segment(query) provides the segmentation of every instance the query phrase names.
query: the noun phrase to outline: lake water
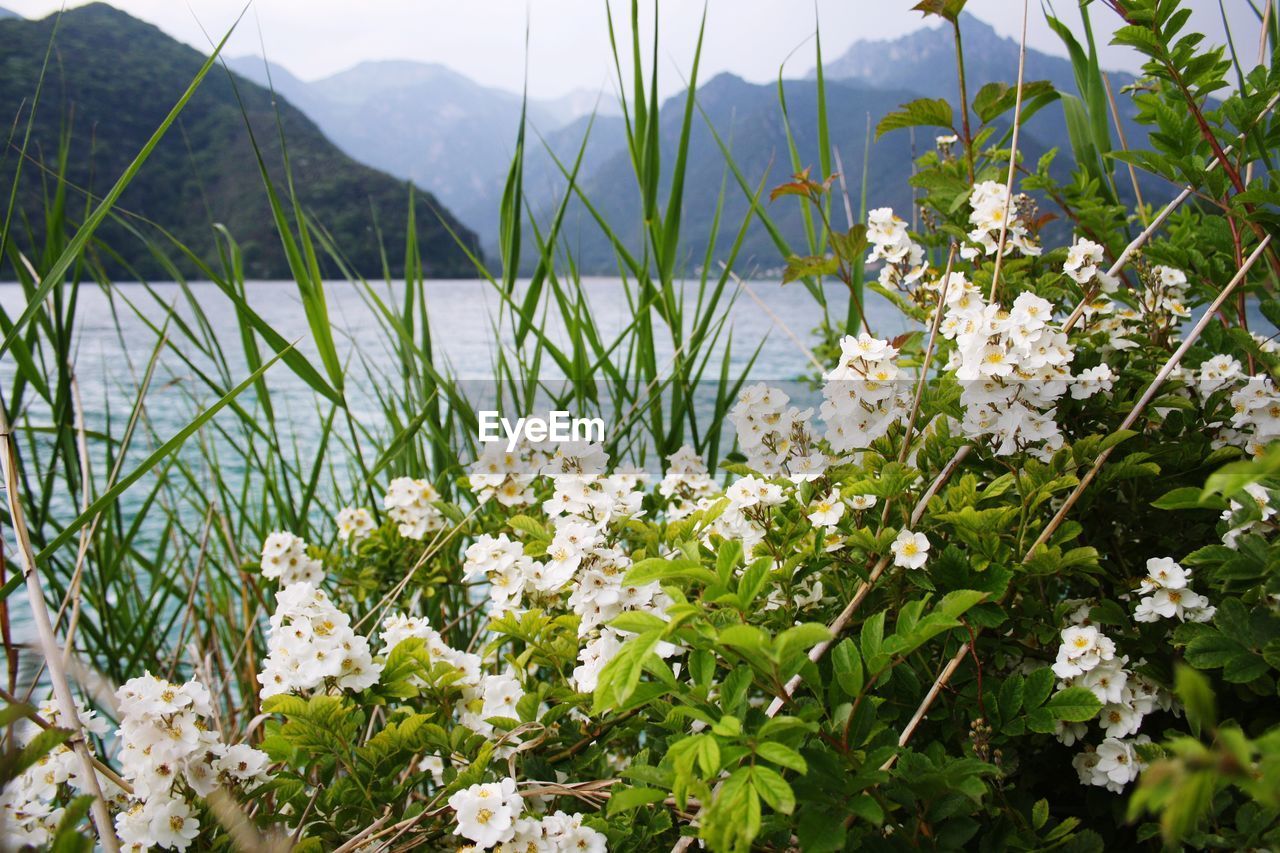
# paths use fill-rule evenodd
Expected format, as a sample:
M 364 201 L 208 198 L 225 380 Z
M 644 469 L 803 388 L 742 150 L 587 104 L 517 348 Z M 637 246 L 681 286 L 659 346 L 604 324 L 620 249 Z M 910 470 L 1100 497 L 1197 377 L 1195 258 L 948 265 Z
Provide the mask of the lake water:
M 156 329 L 170 303 L 188 321 L 194 314 L 177 284 L 116 284 L 110 294 L 92 284 L 81 288 L 75 363 L 87 424 L 92 429 L 104 426 L 108 407 L 117 418 L 127 412 L 158 336 Z M 732 336 L 731 367 L 741 371 L 758 345 L 762 349 L 751 372 L 754 379 L 786 381 L 813 370 L 806 351 L 823 311 L 801 286 L 758 281 L 740 287 L 730 284 L 725 295 L 733 300 L 720 346 Z M 496 289 L 488 282 L 472 280 L 430 281 L 426 287 L 436 361 L 442 371 L 457 379 L 482 381 L 493 378 L 496 349 L 511 350 L 513 334 Z M 383 326 L 364 288 L 346 281 L 325 284 L 329 315 L 342 360 L 357 366 L 365 358 L 374 374 L 385 375 L 397 365 Z M 211 366 L 172 327 L 168 332 L 172 345 L 161 354 L 148 399 L 155 428 L 163 436 L 166 424 L 176 429 L 188 420 L 195 401 L 212 402 L 213 398 L 175 348 L 194 358 L 201 370 Z M 246 289 L 248 302 L 287 339 L 293 340 L 321 371 L 298 292 L 293 282 L 249 282 Z M 244 377 L 247 371 L 233 303 L 213 284 L 195 283 L 189 286 L 220 345 L 235 382 Z M 589 279 L 584 283 L 591 315 L 607 341 L 634 320 L 618 279 Z M 286 366 L 277 362 L 266 375 L 275 402 L 299 421 L 315 421 L 314 393 Z M 904 328 L 903 320 L 889 303 L 873 295 L 867 307 L 872 329 L 885 337 Z M 349 401 L 360 419 L 378 418 L 376 399 L 367 383 L 351 382 Z M 19 286 L 0 283 L 0 304 L 13 317 L 26 303 Z M 844 317 L 849 298 L 841 285 L 831 285 L 827 292 L 832 317 Z M 564 341 L 564 329 L 553 316 L 542 330 L 552 341 Z M 399 301 L 403 285 L 377 285 L 380 296 Z M 0 379 L 8 390 L 14 367 L 8 358 L 0 362 Z M 668 364 L 672 350 L 669 339 L 659 341 L 659 365 Z M 697 287 L 690 285 L 683 301 L 690 315 L 695 309 Z M 555 378 L 553 363 L 543 374 Z

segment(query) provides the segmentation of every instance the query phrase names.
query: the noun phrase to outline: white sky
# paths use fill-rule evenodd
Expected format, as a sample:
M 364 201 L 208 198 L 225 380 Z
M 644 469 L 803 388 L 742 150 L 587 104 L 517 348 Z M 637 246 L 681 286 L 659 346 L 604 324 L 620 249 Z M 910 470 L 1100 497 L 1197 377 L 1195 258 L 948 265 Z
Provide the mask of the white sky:
M 529 88 L 532 95 L 546 98 L 580 88 L 597 89 L 613 81 L 603 0 L 254 0 L 228 47 L 228 55 L 261 54 L 260 39 L 269 57 L 304 79 L 316 79 L 370 59 L 407 59 L 444 64 L 484 84 L 518 91 L 523 81 L 525 24 L 529 24 Z M 922 26 L 921 14 L 909 10 L 915 0 L 707 0 L 708 22 L 700 77 L 704 80 L 723 70 L 756 82 L 773 79 L 789 53 L 800 48 L 787 67 L 789 77 L 802 75 L 814 65 L 810 36 L 820 15 L 825 58 L 837 58 L 854 40 L 896 37 Z M 244 0 L 112 0 L 112 4 L 207 52 L 210 45 L 200 26 L 218 38 L 229 28 L 244 5 Z M 668 94 L 682 89 L 704 4 L 696 0 L 666 0 L 662 4 L 661 88 Z M 1018 38 L 1023 5 L 1019 0 L 970 0 L 967 9 L 1009 37 Z M 1247 0 L 1222 0 L 1239 50 L 1249 57 L 1256 57 L 1258 26 Z M 1204 32 L 1216 43 L 1224 42 L 1219 0 L 1189 0 L 1196 11 L 1190 28 Z M 1065 54 L 1043 19 L 1040 0 L 1031 0 L 1027 42 L 1040 50 Z M 34 19 L 58 10 L 60 0 L 0 0 L 0 5 Z M 1102 47 L 1106 66 L 1135 71 L 1139 63 L 1126 50 Z M 1115 28 L 1116 15 L 1098 2 L 1090 12 L 1098 32 Z M 630 0 L 610 0 L 625 39 Z M 1077 24 L 1076 0 L 1059 0 L 1054 4 L 1064 19 Z

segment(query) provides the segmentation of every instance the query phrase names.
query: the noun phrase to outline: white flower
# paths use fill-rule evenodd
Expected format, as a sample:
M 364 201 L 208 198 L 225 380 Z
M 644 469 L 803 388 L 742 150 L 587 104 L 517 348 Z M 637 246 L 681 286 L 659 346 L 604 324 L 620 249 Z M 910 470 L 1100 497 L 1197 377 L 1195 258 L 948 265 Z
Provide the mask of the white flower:
M 508 777 L 499 783 L 478 784 L 452 794 L 447 803 L 454 809 L 457 825 L 454 834 L 460 835 L 474 842 L 482 848 L 488 848 L 511 839 L 514 835 L 514 826 L 516 819 L 523 810 L 523 801 L 516 789 L 516 782 Z
M 1276 516 L 1277 510 L 1272 504 L 1270 493 L 1261 485 L 1257 483 L 1250 483 L 1244 486 L 1244 491 L 1256 504 L 1261 515 L 1261 521 L 1267 521 Z
M 611 630 L 604 630 L 597 638 L 586 645 L 579 653 L 580 665 L 574 669 L 572 679 L 576 690 L 583 693 L 591 693 L 596 689 L 599 674 L 607 663 L 613 658 L 622 647 L 622 643 L 618 634 Z
M 1080 238 L 1069 248 L 1066 261 L 1064 265 L 1064 272 L 1079 284 L 1086 284 L 1098 273 L 1098 265 L 1104 260 L 1104 250 L 1102 246 L 1087 239 Z
M 148 804 L 145 811 L 149 819 L 148 823 L 149 833 L 155 845 L 180 850 L 186 850 L 199 831 L 199 821 L 192 817 L 190 807 L 184 800 L 174 798 Z
M 732 507 L 739 509 L 747 509 L 758 505 L 769 506 L 780 504 L 784 499 L 781 487 L 752 476 L 747 476 L 738 480 L 730 486 L 726 493 Z
M 1157 589 L 1185 589 L 1191 573 L 1184 569 L 1171 558 L 1165 558 L 1149 558 L 1146 565 L 1148 573 L 1139 586 L 1137 591 L 1144 592 L 1150 592 Z
M 869 509 L 875 506 L 877 500 L 876 495 L 866 494 L 852 496 L 849 500 L 849 503 L 852 508 L 859 511 Z
M 424 539 L 427 533 L 440 529 L 443 525 L 444 517 L 432 503 L 439 500 L 439 494 L 428 480 L 400 477 L 391 481 L 384 499 L 384 506 L 390 518 L 398 524 L 398 530 L 401 536 L 416 540 Z
M 372 661 L 367 639 L 353 631 L 349 617 L 334 606 L 324 592 L 307 583 L 298 583 L 286 587 L 277 594 L 277 605 L 268 629 L 268 656 L 257 679 L 262 686 L 260 694 L 263 699 L 282 693 L 311 691 L 329 682 L 343 689 L 362 690 L 376 683 L 382 667 Z
M 268 777 L 266 771 L 270 761 L 266 753 L 245 744 L 237 744 L 226 747 L 224 752 L 214 763 L 213 768 L 228 779 L 238 783 L 256 784 L 265 781 Z
M 1101 392 L 1111 391 L 1115 375 L 1107 364 L 1102 364 L 1095 367 L 1085 369 L 1072 380 L 1070 391 L 1072 397 L 1076 399 L 1085 399 Z
M 824 527 L 828 528 L 835 527 L 845 512 L 845 504 L 840 500 L 838 492 L 833 491 L 811 505 L 808 519 L 816 527 Z
M 926 536 L 921 533 L 914 533 L 903 528 L 899 533 L 891 545 L 891 550 L 894 556 L 894 564 L 907 569 L 918 569 L 925 565 L 927 558 L 930 544 Z
M 269 579 L 277 579 L 282 586 L 303 582 L 318 584 L 324 579 L 323 568 L 320 560 L 308 557 L 306 553 L 307 543 L 299 537 L 287 532 L 274 532 L 268 536 L 263 545 L 260 564 L 263 576 Z
M 1156 590 L 1151 596 L 1143 597 L 1135 609 L 1134 620 L 1140 622 L 1154 622 L 1161 618 L 1177 618 L 1182 621 L 1205 622 L 1212 618 L 1216 610 L 1205 597 L 1188 589 L 1162 589 Z
M 336 520 L 339 538 L 343 541 L 348 541 L 354 544 L 368 537 L 374 529 L 374 522 L 371 513 L 365 508 L 344 507 L 337 515 Z
M 1081 675 L 1073 678 L 1070 684 L 1090 689 L 1101 703 L 1117 703 L 1123 700 L 1129 674 L 1123 667 L 1125 660 L 1113 659 L 1101 662 Z
M 1109 736 L 1097 749 L 1096 753 L 1098 760 L 1094 770 L 1093 784 L 1104 786 L 1118 794 L 1130 782 L 1137 778 L 1142 768 L 1132 742 L 1120 740 Z
M 1114 702 L 1105 704 L 1099 716 L 1099 722 L 1108 738 L 1122 738 L 1136 733 L 1140 727 L 1143 715 L 1137 712 L 1135 708 L 1127 704 Z
M 1082 740 L 1087 732 L 1087 727 L 1084 723 L 1060 721 L 1056 721 L 1054 735 L 1064 746 L 1072 746 L 1078 741 Z
M 1061 643 L 1053 670 L 1060 678 L 1071 678 L 1085 673 L 1104 661 L 1111 660 L 1114 656 L 1115 647 L 1112 641 L 1100 633 L 1096 627 L 1075 625 L 1061 631 Z

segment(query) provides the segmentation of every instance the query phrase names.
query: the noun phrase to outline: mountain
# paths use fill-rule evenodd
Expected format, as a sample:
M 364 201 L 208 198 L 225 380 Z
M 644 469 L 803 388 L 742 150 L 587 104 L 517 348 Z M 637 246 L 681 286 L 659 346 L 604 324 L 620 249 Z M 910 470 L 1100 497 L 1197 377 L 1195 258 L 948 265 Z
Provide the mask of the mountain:
M 958 98 L 943 87 L 954 86 L 954 40 L 948 28 L 923 29 L 895 40 L 859 42 L 825 68 L 831 141 L 840 152 L 854 210 L 864 194 L 868 207 L 889 206 L 904 212 L 912 210 L 912 192 L 908 182 L 914 158 L 932 144 L 933 133 L 917 134 L 914 152 L 907 132 L 891 133 L 867 146 L 867 133 L 886 113 L 919 96 Z M 746 180 L 767 190 L 786 180 L 792 170 L 775 84 L 755 85 L 723 73 L 699 88 L 698 101 L 703 113 L 729 147 Z M 638 220 L 638 194 L 621 127 L 598 121 L 578 182 L 594 206 L 632 250 L 640 245 L 643 224 Z M 683 216 L 684 255 L 693 267 L 704 260 L 726 164 L 702 117 L 695 116 L 689 153 Z M 1019 46 L 967 12 L 961 19 L 971 99 L 984 83 L 1016 80 Z M 1052 147 L 1060 150 L 1052 171 L 1064 181 L 1073 165 L 1062 105 L 1052 104 L 1026 122 L 1019 141 L 1024 160 L 1033 164 Z M 818 166 L 816 89 L 812 72 L 807 80 L 784 82 L 788 112 L 802 166 Z M 599 273 L 617 270 L 611 246 L 586 210 L 571 203 L 564 230 L 580 269 Z M 527 151 L 526 182 L 533 208 L 547 220 L 564 191 L 565 180 L 540 147 Z M 748 269 L 777 269 L 782 259 L 766 228 L 756 221 L 748 228 L 739 257 Z M 1075 78 L 1069 61 L 1028 49 L 1026 80 L 1048 80 L 1065 93 L 1076 93 Z M 723 259 L 750 207 L 730 175 L 721 212 L 718 257 Z M 492 240 L 503 183 L 495 176 L 487 193 L 459 211 L 488 240 Z M 805 246 L 803 216 L 793 198 L 763 205 L 792 248 Z M 662 162 L 672 163 L 686 96 L 679 94 L 661 106 Z M 1119 90 L 1134 80 L 1130 74 L 1110 74 L 1129 143 L 1141 139 L 1142 130 L 1133 120 L 1136 108 Z M 548 135 L 548 143 L 562 162 L 571 163 L 583 136 L 580 125 Z M 1146 199 L 1158 202 L 1171 194 L 1168 186 L 1145 174 L 1139 178 Z M 1068 223 L 1050 223 L 1049 240 L 1067 240 Z M 1123 200 L 1133 195 L 1128 180 L 1121 176 L 1116 184 Z M 481 219 L 473 210 L 492 211 L 491 220 Z M 868 165 L 863 187 L 863 162 Z
M 301 108 L 346 153 L 365 163 L 432 188 L 446 207 L 459 213 L 465 223 L 489 237 L 496 232 L 496 212 L 476 211 L 475 198 L 488 192 L 510 164 L 523 101 L 519 94 L 483 86 L 441 65 L 400 60 L 364 62 L 342 72 L 308 83 L 259 57 L 248 56 L 229 60 L 234 71 L 264 86 L 268 85 Z M 553 100 L 529 99 L 528 118 L 532 127 L 549 134 L 597 108 L 617 115 L 613 96 L 579 90 Z
M 217 68 L 212 70 L 119 201 L 117 210 L 134 214 L 132 225 L 159 238 L 144 222 L 157 222 L 207 260 L 216 258 L 213 223 L 223 223 L 242 246 L 246 276 L 253 278 L 288 278 L 289 270 L 273 220 L 246 124 L 246 116 L 277 189 L 284 193 L 283 135 L 301 205 L 332 237 L 350 265 L 369 276 L 381 276 L 380 233 L 395 275 L 404 244 L 410 194 L 405 182 L 357 162 L 339 150 L 299 109 L 261 87 Z M 205 57 L 155 28 L 105 4 L 97 3 L 65 11 L 58 26 L 56 50 L 34 120 L 29 154 L 36 162 L 25 169 L 20 194 L 25 222 L 41 223 L 44 191 L 50 186 L 39 169 L 56 170 L 63 129 L 69 134 L 67 153 L 68 210 L 84 210 L 83 188 L 101 196 L 132 160 L 201 67 Z M 0 20 L 0 114 L 22 127 L 54 24 L 54 16 L 38 21 Z M 448 229 L 474 250 L 480 243 L 429 192 L 414 192 L 419 243 L 427 274 L 438 276 L 464 275 L 474 271 Z M 106 262 L 115 275 L 168 277 L 163 265 L 120 223 L 108 222 L 97 233 L 120 258 Z M 8 198 L 13 159 L 8 159 L 0 178 L 0 194 Z
M 751 207 L 726 166 L 724 156 L 707 126 L 708 120 L 731 151 L 735 163 L 754 190 L 763 185 L 762 206 L 794 250 L 804 249 L 804 223 L 800 205 L 792 197 L 769 203 L 767 190 L 786 181 L 792 172 L 786 130 L 780 118 L 776 84 L 754 84 L 724 72 L 698 88 L 697 99 L 706 120 L 696 115 L 691 130 L 682 217 L 683 255 L 690 268 L 702 263 L 713 234 L 718 232 L 716 259 L 724 259 Z M 865 192 L 868 205 L 910 211 L 913 193 L 907 181 L 917 152 L 894 135 L 867 142 L 868 125 L 913 96 L 910 92 L 841 81 L 827 83 L 829 136 L 842 157 L 854 209 L 858 207 L 864 158 L 868 164 Z M 630 249 L 636 250 L 644 239 L 638 192 L 622 127 L 597 120 L 578 181 L 585 195 Z M 596 272 L 617 271 L 612 247 L 587 209 L 576 202 L 570 204 L 562 231 L 581 270 Z M 792 131 L 802 165 L 818 164 L 817 91 L 810 81 L 796 80 L 783 82 Z M 566 181 L 540 146 L 529 151 L 525 177 L 530 203 L 544 225 L 564 192 Z M 765 227 L 756 220 L 748 227 L 738 258 L 742 274 L 780 268 L 783 258 Z M 686 98 L 683 93 L 668 99 L 660 109 L 660 151 L 664 168 L 674 162 Z M 548 138 L 548 145 L 567 166 L 572 165 L 585 128 L 578 124 L 572 134 L 563 131 Z M 1029 133 L 1023 137 L 1024 150 L 1035 159 L 1046 149 Z M 502 186 L 479 203 L 496 211 Z M 722 186 L 725 192 L 716 232 L 716 217 Z
M 902 88 L 927 97 L 945 97 L 955 105 L 958 99 L 954 33 L 949 25 L 925 27 L 893 40 L 859 40 L 838 58 L 823 65 L 826 80 L 854 81 L 869 86 Z M 959 18 L 964 53 L 966 84 L 970 101 L 983 85 L 997 81 L 1011 85 L 1016 82 L 1020 47 L 1016 40 L 1000 36 L 991 26 L 966 11 Z M 1028 47 L 1024 70 L 1024 81 L 1048 80 L 1058 91 L 1076 95 L 1077 87 L 1071 62 Z M 1044 141 L 1068 154 L 1070 148 L 1063 108 L 1053 105 L 1030 118 L 1025 127 Z M 1137 81 L 1130 73 L 1112 71 L 1107 73 L 1128 140 L 1135 141 L 1144 133 L 1135 122 L 1136 108 L 1131 99 L 1120 95 L 1122 88 Z

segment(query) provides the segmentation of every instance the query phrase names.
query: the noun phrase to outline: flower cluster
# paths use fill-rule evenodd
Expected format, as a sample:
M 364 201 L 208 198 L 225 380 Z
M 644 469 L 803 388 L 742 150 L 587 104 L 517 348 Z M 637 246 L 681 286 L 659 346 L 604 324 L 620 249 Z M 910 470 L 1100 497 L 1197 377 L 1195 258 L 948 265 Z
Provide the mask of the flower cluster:
M 1099 265 L 1104 259 L 1104 248 L 1096 242 L 1079 237 L 1068 250 L 1067 257 L 1063 267 L 1063 272 L 1079 284 L 1088 284 L 1099 274 Z
M 1168 318 L 1184 319 L 1192 315 L 1186 304 L 1188 281 L 1186 274 L 1181 270 L 1167 266 L 1154 266 L 1143 278 L 1145 287 L 1136 291 L 1139 309 L 1152 321 Z
M 353 545 L 367 538 L 373 531 L 375 527 L 373 516 L 366 508 L 345 507 L 338 512 L 336 519 L 339 539 L 345 542 L 349 542 Z
M 489 442 L 484 444 L 481 454 L 468 469 L 470 484 L 478 500 L 483 503 L 491 499 L 506 507 L 520 506 L 532 503 L 535 497 L 532 487 L 542 454 L 525 445 L 519 452 L 509 451 L 499 442 Z
M 522 544 L 512 540 L 505 534 L 493 535 L 483 534 L 466 549 L 463 579 L 470 582 L 482 577 L 488 581 L 488 589 L 491 602 L 489 613 L 497 615 L 520 606 L 526 589 L 555 593 L 570 577 L 547 572 L 546 568 L 525 554 Z
M 1010 200 L 1006 185 L 993 181 L 983 181 L 973 187 L 969 200 L 971 211 L 969 219 L 972 229 L 967 236 L 971 244 L 960 248 L 961 257 L 969 261 L 981 255 L 992 256 L 999 250 L 1006 255 L 1016 248 L 1024 255 L 1037 257 L 1042 251 L 1032 238 L 1027 223 L 1031 218 L 1032 202 L 1028 196 L 1020 194 Z M 1001 249 L 997 245 L 1003 228 L 1005 235 L 1005 246 Z
M 760 383 L 743 390 L 729 416 L 730 422 L 734 424 L 740 445 L 750 467 L 768 476 L 788 475 L 794 482 L 812 481 L 821 476 L 828 466 L 828 459 L 816 446 L 816 440 L 808 428 L 813 409 L 801 410 L 789 404 L 789 396 L 780 390 Z
M 1171 558 L 1152 558 L 1147 561 L 1147 574 L 1136 591 L 1142 593 L 1151 593 L 1141 599 L 1134 612 L 1134 620 L 1140 622 L 1154 622 L 1162 618 L 1177 618 L 1182 621 L 1207 622 L 1212 618 L 1216 610 L 1205 597 L 1191 590 L 1187 584 L 1192 572 L 1182 567 Z
M 928 264 L 922 247 L 910 238 L 905 221 L 895 215 L 891 208 L 885 207 L 872 210 L 867 214 L 867 227 L 866 236 L 872 247 L 866 263 L 884 262 L 879 274 L 879 281 L 883 286 L 903 288 L 919 280 L 927 268 Z
M 123 777 L 133 786 L 135 800 L 116 816 L 116 831 L 126 848 L 136 852 L 155 846 L 185 851 L 200 832 L 194 798 L 207 795 L 218 785 L 248 792 L 268 780 L 266 754 L 248 745 L 225 745 L 208 724 L 212 712 L 209 691 L 196 680 L 177 685 L 148 674 L 128 681 L 116 692 L 121 717 L 117 734 L 122 744 L 120 759 Z
M 408 539 L 423 540 L 426 535 L 443 528 L 444 516 L 433 504 L 440 499 L 435 488 L 426 480 L 401 477 L 391 481 L 384 499 L 384 506 L 390 518 L 398 524 L 399 533 Z
M 267 635 L 268 655 L 257 678 L 263 699 L 282 693 L 311 691 L 326 685 L 334 685 L 341 689 L 362 690 L 377 682 L 382 667 L 372 661 L 367 640 L 352 629 L 349 616 L 334 606 L 325 592 L 306 582 L 289 585 L 277 593 L 275 613 L 271 616 Z
M 1031 449 L 1038 455 L 1047 455 L 1062 445 L 1063 439 L 1054 417 L 1056 403 L 1067 388 L 1074 349 L 1053 317 L 1053 306 L 1046 300 L 1027 291 L 1018 295 L 1007 313 L 998 303 L 987 303 L 972 284 L 962 279 L 950 282 L 946 294 L 947 311 L 939 331 L 956 344 L 947 366 L 962 383 L 961 402 L 965 410 L 962 430 L 972 439 L 991 436 L 998 456 Z M 1077 396 L 1102 390 L 1110 374 L 1101 370 L 1089 375 Z
M 1145 767 L 1135 748 L 1136 744 L 1149 742 L 1150 738 L 1144 735 L 1130 740 L 1108 737 L 1093 750 L 1084 750 L 1075 756 L 1072 763 L 1079 775 L 1081 784 L 1099 786 L 1116 793 L 1122 792 L 1125 786 L 1136 779 Z
M 506 778 L 498 782 L 473 785 L 453 794 L 448 801 L 455 814 L 456 826 L 454 833 L 475 843 L 469 850 L 535 851 L 551 853 L 607 853 L 606 839 L 601 833 L 584 825 L 582 814 L 569 815 L 561 810 L 538 819 L 524 817 L 524 804 L 514 779 Z
M 608 470 L 609 459 L 600 445 L 585 442 L 560 443 L 540 469 L 540 473 L 553 481 L 554 493 L 542 506 L 545 513 L 554 519 L 582 520 L 602 529 L 613 521 L 642 514 L 643 493 L 638 488 L 644 480 L 644 473 L 634 469 L 619 469 L 610 474 Z
M 1260 456 L 1270 442 L 1280 439 L 1280 397 L 1272 379 L 1267 376 L 1251 376 L 1244 385 L 1231 395 L 1231 404 L 1234 410 L 1232 425 L 1241 434 L 1241 443 L 1250 455 Z
M 1144 735 L 1137 735 L 1144 718 L 1158 709 L 1173 710 L 1172 696 L 1152 680 L 1128 668 L 1128 656 L 1117 656 L 1114 642 L 1088 623 L 1089 606 L 1083 603 L 1073 615 L 1077 623 L 1061 631 L 1062 641 L 1053 670 L 1060 678 L 1059 689 L 1078 687 L 1089 689 L 1102 705 L 1097 722 L 1104 739 L 1096 748 L 1087 746 L 1072 759 L 1082 784 L 1105 787 L 1117 793 L 1137 777 L 1142 768 L 1133 745 L 1150 740 Z M 1082 723 L 1058 722 L 1056 735 L 1068 747 L 1085 738 L 1087 727 Z
M 895 361 L 899 351 L 887 342 L 864 333 L 856 337 L 846 336 L 840 341 L 841 355 L 839 364 L 824 376 L 823 401 L 819 409 L 825 424 L 825 437 L 834 452 L 843 452 L 865 449 L 888 432 L 893 425 L 906 419 L 909 403 L 909 388 L 900 388 L 899 371 Z
M 307 544 L 304 540 L 288 532 L 274 532 L 268 536 L 263 545 L 260 565 L 263 576 L 278 581 L 282 587 L 304 582 L 318 585 L 324 578 L 323 566 L 320 560 L 309 557 L 306 552 Z
M 41 756 L 0 791 L 0 848 L 16 850 L 29 847 L 44 849 L 51 843 L 66 811 L 55 802 L 65 785 L 78 794 L 89 793 L 89 787 L 83 777 L 83 765 L 80 759 L 66 743 L 57 745 Z M 77 703 L 77 714 L 82 728 L 86 733 L 102 738 L 109 732 L 109 726 L 92 711 Z M 40 718 L 51 725 L 59 725 L 61 716 L 57 703 L 49 699 L 36 708 Z M 107 800 L 119 805 L 125 798 L 118 786 L 98 773 L 98 784 Z M 17 727 L 16 746 L 23 747 L 30 745 L 40 730 L 34 724 Z
M 666 516 L 673 520 L 686 517 L 700 507 L 702 503 L 716 492 L 716 485 L 703 460 L 690 445 L 684 445 L 668 458 L 668 466 L 658 487 L 658 493 L 668 501 Z

